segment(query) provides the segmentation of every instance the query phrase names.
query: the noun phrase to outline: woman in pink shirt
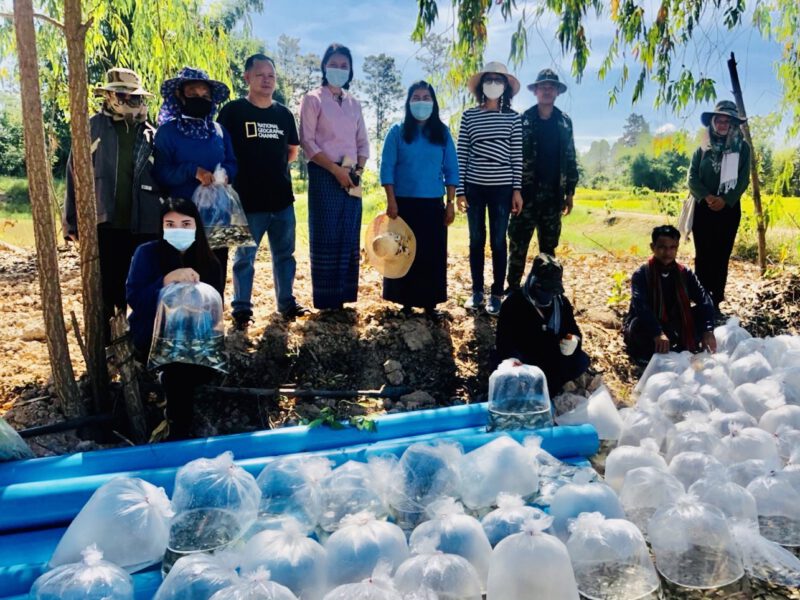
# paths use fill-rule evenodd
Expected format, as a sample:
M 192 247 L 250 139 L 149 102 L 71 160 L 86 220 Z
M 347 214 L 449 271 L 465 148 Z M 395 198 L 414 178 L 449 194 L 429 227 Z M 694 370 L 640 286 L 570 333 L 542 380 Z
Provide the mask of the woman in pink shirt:
M 321 61 L 322 86 L 310 92 L 303 98 L 300 111 L 300 142 L 309 161 L 308 211 L 313 302 L 317 309 L 342 309 L 344 302 L 355 302 L 357 298 L 362 207 L 361 198 L 350 194 L 350 190 L 359 184 L 364 165 L 369 155 L 369 142 L 360 104 L 347 90 L 353 77 L 352 58 L 349 48 L 333 43 L 326 51 Z

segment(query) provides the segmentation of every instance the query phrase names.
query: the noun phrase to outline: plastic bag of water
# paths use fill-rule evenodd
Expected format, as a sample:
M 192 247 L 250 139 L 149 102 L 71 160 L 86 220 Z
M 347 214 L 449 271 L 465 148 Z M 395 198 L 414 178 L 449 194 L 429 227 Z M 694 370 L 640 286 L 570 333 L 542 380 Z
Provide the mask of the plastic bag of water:
M 238 195 L 231 185 L 227 183 L 227 174 L 221 166 L 217 165 L 214 174 L 214 182 L 207 186 L 198 186 L 191 198 L 197 207 L 204 225 L 209 244 L 212 249 L 242 246 L 256 246 L 250 232 L 247 219 Z
M 154 600 L 193 600 L 210 598 L 215 592 L 228 587 L 238 582 L 239 578 L 236 568 L 238 556 L 230 553 L 222 552 L 214 555 L 201 553 L 185 556 L 176 561 L 157 591 Z
M 492 547 L 497 545 L 504 538 L 520 532 L 523 524 L 529 520 L 543 519 L 547 514 L 538 508 L 527 506 L 519 495 L 500 493 L 496 502 L 498 508 L 484 516 L 481 520 L 481 524 Z
M 469 561 L 458 555 L 444 553 L 435 549 L 438 544 L 436 539 L 432 538 L 416 548 L 417 554 L 404 561 L 397 570 L 394 579 L 398 590 L 404 594 L 420 594 L 420 588 L 426 588 L 434 592 L 440 600 L 482 600 L 482 585 L 475 569 Z
M 570 522 L 584 512 L 598 512 L 609 518 L 625 518 L 624 510 L 616 493 L 609 485 L 599 482 L 588 481 L 588 475 L 579 472 L 574 478 L 573 482 L 562 487 L 555 493 L 550 508 L 550 513 L 553 518 L 552 528 L 553 534 L 565 541 L 568 537 L 568 527 Z
M 646 535 L 648 522 L 655 512 L 661 507 L 672 503 L 685 494 L 685 489 L 682 483 L 667 471 L 652 467 L 638 467 L 627 472 L 625 476 L 619 497 L 627 518 L 632 522 Z
M 262 568 L 243 577 L 237 582 L 214 593 L 210 600 L 298 600 L 297 596 L 286 587 L 270 580 L 270 573 Z
M 656 442 L 651 439 L 643 439 L 640 446 L 619 446 L 611 451 L 606 458 L 605 475 L 606 483 L 616 491 L 621 490 L 626 473 L 635 468 L 649 466 L 667 471 L 667 464 L 660 454 Z
M 718 477 L 712 477 L 696 480 L 687 491 L 700 501 L 720 509 L 728 519 L 739 521 L 749 521 L 757 525 L 758 521 L 758 516 L 755 498 L 744 488 L 737 484 Z
M 133 582 L 129 574 L 113 563 L 103 560 L 103 554 L 94 546 L 90 546 L 83 551 L 83 559 L 79 562 L 62 565 L 46 572 L 35 580 L 29 594 L 31 600 L 134 600 Z
M 550 397 L 545 376 L 541 369 L 535 366 L 523 364 L 515 359 L 505 359 L 490 376 L 489 385 L 488 403 L 489 419 L 487 427 L 488 431 L 507 429 L 535 429 L 553 425 Z
M 322 529 L 328 533 L 336 530 L 345 516 L 365 511 L 370 512 L 378 518 L 385 518 L 389 511 L 387 490 L 382 486 L 389 483 L 386 479 L 386 468 L 393 468 L 396 464 L 389 461 L 372 459 L 369 464 L 350 460 L 338 467 L 320 481 L 323 503 L 319 521 Z

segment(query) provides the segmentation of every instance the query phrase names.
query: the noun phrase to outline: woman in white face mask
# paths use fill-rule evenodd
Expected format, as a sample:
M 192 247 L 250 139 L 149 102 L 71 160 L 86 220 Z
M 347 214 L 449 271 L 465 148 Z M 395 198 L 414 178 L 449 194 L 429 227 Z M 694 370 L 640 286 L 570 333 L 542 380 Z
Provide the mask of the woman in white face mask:
M 479 105 L 469 109 L 462 114 L 457 147 L 460 179 L 457 191 L 459 209 L 467 212 L 470 237 L 469 257 L 472 280 L 472 294 L 464 306 L 468 309 L 478 309 L 485 305 L 487 314 L 497 315 L 500 311 L 507 265 L 507 244 L 506 235 L 510 216 L 519 214 L 522 208 L 521 184 L 522 168 L 522 146 L 520 117 L 511 107 L 511 98 L 520 90 L 520 83 L 501 62 L 489 62 L 484 69 L 470 78 L 468 85 Z M 486 212 L 489 216 L 489 242 L 492 254 L 493 278 L 489 299 L 485 303 L 484 288 L 484 251 L 486 240 Z
M 137 248 L 133 257 L 126 285 L 127 302 L 130 307 L 129 323 L 135 349 L 141 358 L 146 359 L 151 343 L 160 291 L 173 283 L 204 283 L 210 285 L 221 295 L 223 277 L 220 264 L 209 246 L 198 210 L 190 199 L 167 199 L 162 205 L 162 239 L 143 244 Z M 162 365 L 161 381 L 167 401 L 167 417 L 170 423 L 170 439 L 183 439 L 191 434 L 192 402 L 195 387 L 210 380 L 214 372 L 207 367 L 179 362 Z
M 417 243 L 416 256 L 407 274 L 399 278 L 384 278 L 383 298 L 401 304 L 405 313 L 412 313 L 412 307 L 424 308 L 427 316 L 436 322 L 441 316 L 434 307 L 447 299 L 446 267 L 447 263 L 447 228 L 454 220 L 455 187 L 458 183 L 458 163 L 454 144 L 448 129 L 439 116 L 439 107 L 433 87 L 425 81 L 417 81 L 410 86 L 406 99 L 404 120 L 391 127 L 384 141 L 380 177 L 387 196 L 387 214 L 392 220 L 400 216 L 413 231 Z M 447 203 L 441 202 L 446 191 Z
M 360 103 L 347 91 L 353 76 L 352 56 L 348 47 L 333 43 L 326 51 L 321 61 L 322 85 L 305 96 L 301 102 L 299 136 L 301 145 L 309 161 L 308 213 L 313 303 L 316 308 L 340 310 L 345 302 L 356 302 L 357 296 L 360 252 L 360 235 L 362 207 L 359 184 L 369 153 L 369 141 Z

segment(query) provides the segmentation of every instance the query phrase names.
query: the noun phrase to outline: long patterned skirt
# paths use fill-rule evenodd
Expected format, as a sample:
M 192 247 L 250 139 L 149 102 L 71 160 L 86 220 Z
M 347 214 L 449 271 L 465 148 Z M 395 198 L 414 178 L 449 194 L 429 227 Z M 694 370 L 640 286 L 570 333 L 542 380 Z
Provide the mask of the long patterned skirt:
M 349 195 L 328 171 L 310 162 L 309 166 L 308 211 L 311 271 L 314 307 L 318 309 L 339 308 L 346 302 L 355 302 L 357 298 L 360 252 L 360 237 L 362 210 L 362 200 Z

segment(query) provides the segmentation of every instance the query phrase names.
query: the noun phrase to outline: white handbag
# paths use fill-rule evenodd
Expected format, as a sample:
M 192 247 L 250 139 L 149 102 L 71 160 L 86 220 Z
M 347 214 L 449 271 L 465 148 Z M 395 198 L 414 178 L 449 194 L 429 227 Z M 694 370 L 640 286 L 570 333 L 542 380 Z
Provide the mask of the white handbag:
M 692 231 L 696 202 L 696 200 L 690 193 L 684 202 L 678 219 L 677 228 L 683 237 L 687 239 Z

